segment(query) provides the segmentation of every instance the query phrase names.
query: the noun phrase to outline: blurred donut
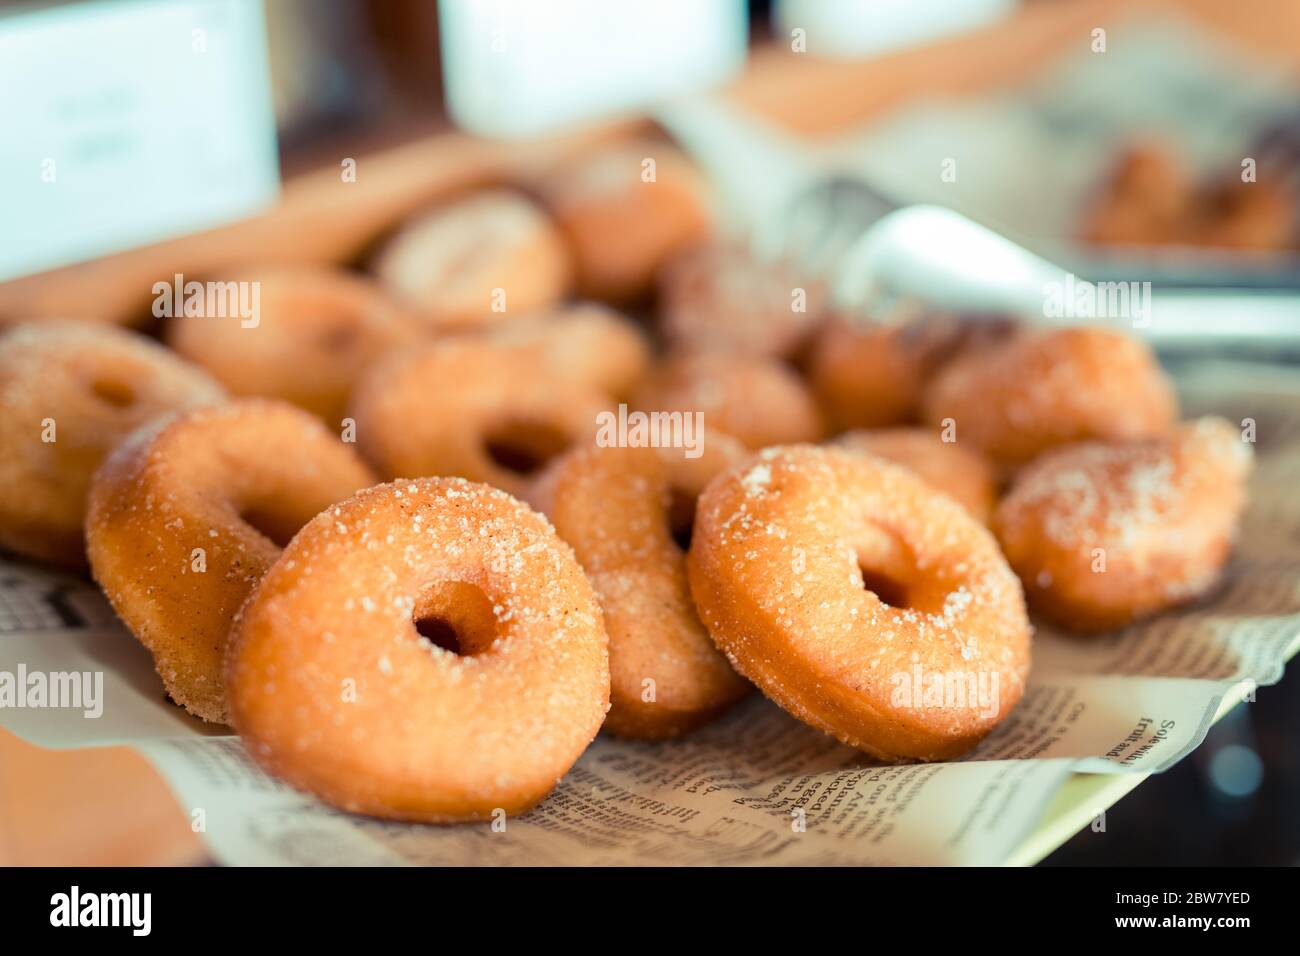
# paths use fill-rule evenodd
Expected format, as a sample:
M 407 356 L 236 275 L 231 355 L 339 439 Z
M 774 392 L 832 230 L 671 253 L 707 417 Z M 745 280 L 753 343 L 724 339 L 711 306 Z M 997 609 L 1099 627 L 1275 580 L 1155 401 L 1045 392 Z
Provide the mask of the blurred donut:
M 1119 444 L 1088 442 L 1050 451 L 1023 470 L 997 510 L 995 526 L 1006 555 L 1023 582 L 1032 608 L 1070 630 L 1091 631 L 1113 628 L 1203 595 L 1217 580 L 1233 544 L 1253 455 L 1237 429 L 1222 419 L 1204 418 L 1179 426 L 1171 435 L 1143 442 Z
M 230 623 L 241 604 L 299 527 L 332 504 L 377 481 L 352 448 L 307 412 L 279 401 L 247 399 L 154 421 L 125 439 L 95 473 L 88 504 L 87 549 L 92 571 L 120 618 L 153 655 L 157 671 L 173 700 L 204 720 L 228 724 L 223 666 Z
M 567 238 L 575 258 L 579 293 L 584 296 L 619 303 L 633 302 L 651 291 L 658 270 L 676 253 L 702 240 L 711 230 L 711 217 L 706 205 L 704 184 L 684 155 L 664 142 L 638 141 L 607 147 L 554 171 L 538 185 L 542 198 Z
M 941 366 L 956 355 L 984 348 L 1010 335 L 1016 324 L 1009 317 L 991 314 L 960 314 L 937 312 L 908 302 L 892 310 L 880 321 L 845 313 L 835 314 L 824 323 L 814 340 L 808 363 L 810 381 L 825 416 L 833 429 L 878 428 L 913 422 L 918 418 L 921 398 L 926 383 Z
M 660 275 L 659 292 L 662 331 L 670 347 L 688 350 L 714 349 L 782 357 L 794 356 L 807 341 L 825 306 L 826 291 L 823 282 L 804 274 L 789 262 L 760 260 L 748 247 L 738 243 L 711 242 L 688 249 L 671 260 Z
M 1241 250 L 1277 250 L 1289 248 L 1294 241 L 1297 221 L 1296 197 L 1285 185 L 1269 180 L 1244 183 L 1235 170 L 1231 175 L 1205 189 L 1188 230 L 1187 241 L 1198 245 Z
M 1027 331 L 996 347 L 959 357 L 944 367 L 932 380 L 924 397 L 924 420 L 935 428 L 953 422 L 958 442 L 986 453 L 1000 468 L 1015 469 L 1054 446 L 1090 439 L 1137 440 L 1167 433 L 1178 413 L 1174 391 L 1149 348 L 1139 340 L 1114 330 L 1093 327 Z
M 390 290 L 419 309 L 426 322 L 437 329 L 478 327 L 510 321 L 556 304 L 567 293 L 571 279 L 571 260 L 563 239 L 544 212 L 522 194 L 502 189 L 484 190 L 430 209 L 407 222 L 381 249 L 374 262 L 374 272 Z
M 386 478 L 444 475 L 483 481 L 521 496 L 541 467 L 574 444 L 592 440 L 598 426 L 597 416 L 613 403 L 609 395 L 589 382 L 559 378 L 551 368 L 526 352 L 483 339 L 463 337 L 431 342 L 391 356 L 371 366 L 355 388 L 349 412 L 356 421 L 358 446 L 363 456 Z
M 1151 141 L 1130 143 L 1118 154 L 1111 167 L 1085 203 L 1080 232 L 1085 240 L 1102 244 L 1129 245 L 1161 244 L 1178 241 L 1185 228 L 1186 218 L 1194 200 L 1195 188 L 1188 171 L 1166 144 Z
M 223 402 L 226 393 L 206 373 L 141 336 L 109 326 L 75 322 L 49 321 L 15 326 L 0 336 L 0 527 L 0 545 L 28 557 L 73 568 L 86 564 L 83 534 L 87 491 L 95 468 L 118 441 L 137 426 L 162 413 Z
M 532 321 L 522 321 L 502 327 L 491 334 L 492 343 L 524 352 L 530 359 L 551 369 L 559 380 L 575 379 L 623 399 L 645 375 L 651 360 L 650 344 L 640 327 L 620 313 L 599 303 L 583 302 L 538 315 Z
M 741 441 L 747 448 L 756 449 L 776 444 L 820 440 L 825 428 L 816 404 L 798 376 L 781 362 L 759 356 L 733 355 L 717 352 L 672 354 L 652 369 L 634 395 L 631 404 L 642 411 L 701 413 L 708 431 L 721 431 Z
M 952 497 L 983 524 L 988 524 L 997 498 L 997 485 L 995 471 L 983 455 L 956 443 L 944 441 L 936 431 L 930 429 L 900 427 L 880 430 L 858 430 L 845 433 L 835 439 L 834 444 L 848 450 L 870 454 L 904 466 L 915 473 L 934 488 Z
M 609 680 L 606 642 L 599 606 L 578 563 L 542 517 L 501 491 L 455 479 L 419 479 L 380 485 L 326 510 L 300 531 L 245 604 L 232 635 L 227 677 L 233 721 L 251 756 L 268 771 L 342 809 L 400 820 L 446 822 L 520 813 L 541 800 L 561 779 L 596 735 L 608 707 Z
M 689 582 L 700 614 L 712 637 L 737 668 L 773 700 L 801 720 L 881 759 L 947 760 L 969 750 L 1008 714 L 1022 695 L 1029 670 L 1030 630 L 1020 586 L 990 534 L 951 498 L 936 491 L 907 470 L 873 457 L 827 447 L 795 446 L 767 450 L 713 479 L 700 498 L 688 563 Z
M 415 340 L 423 330 L 411 311 L 399 305 L 368 280 L 341 270 L 300 266 L 270 268 L 239 275 L 238 280 L 257 284 L 260 316 L 249 326 L 237 319 L 185 316 L 171 318 L 166 328 L 166 342 L 177 352 L 206 369 L 234 395 L 280 398 L 317 415 L 332 427 L 339 427 L 349 390 L 363 368 L 389 349 Z

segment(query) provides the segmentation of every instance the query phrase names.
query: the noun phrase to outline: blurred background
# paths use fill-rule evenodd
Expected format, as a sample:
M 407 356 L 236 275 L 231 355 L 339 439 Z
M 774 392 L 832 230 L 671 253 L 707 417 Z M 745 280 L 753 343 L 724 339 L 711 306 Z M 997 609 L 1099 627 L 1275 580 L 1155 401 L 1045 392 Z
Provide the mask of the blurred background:
M 354 262 L 411 210 L 441 195 L 515 173 L 533 161 L 635 131 L 680 134 L 686 152 L 706 171 L 745 161 L 744 193 L 759 207 L 795 156 L 854 173 L 898 200 L 948 205 L 1087 276 L 1144 278 L 1251 292 L 1289 309 L 1300 277 L 1300 3 L 1290 0 L 814 0 L 513 3 L 506 0 L 292 0 L 153 3 L 147 0 L 0 4 L 0 87 L 15 91 L 45 70 L 60 96 L 0 97 L 0 208 L 0 319 L 89 312 L 112 322 L 138 319 L 140 276 L 216 269 L 249 258 Z M 1192 758 L 1138 788 L 1109 812 L 1106 833 L 1085 831 L 1048 858 L 1047 864 L 1300 864 L 1300 679 L 1291 676 L 1228 716 Z M 0 730 L 0 863 L 202 863 L 202 849 L 158 777 L 140 757 L 121 749 L 71 754 L 39 751 Z M 43 208 L 12 171 L 49 155 L 52 135 L 98 163 L 104 179 L 86 182 L 83 200 L 57 210 Z M 1216 337 L 1191 348 L 1250 351 L 1279 362 L 1295 358 L 1300 340 L 1300 310 L 1252 335 L 1249 315 L 1240 315 L 1239 342 Z M 168 63 L 151 42 L 183 19 L 191 50 L 212 45 L 208 73 Z M 160 164 L 146 195 L 131 197 L 105 188 L 120 163 Z M 357 160 L 356 190 L 339 190 L 339 166 Z M 127 218 L 91 207 L 104 196 L 139 213 Z M 204 103 L 204 124 L 185 121 L 192 103 Z M 734 120 L 733 137 L 706 135 Z

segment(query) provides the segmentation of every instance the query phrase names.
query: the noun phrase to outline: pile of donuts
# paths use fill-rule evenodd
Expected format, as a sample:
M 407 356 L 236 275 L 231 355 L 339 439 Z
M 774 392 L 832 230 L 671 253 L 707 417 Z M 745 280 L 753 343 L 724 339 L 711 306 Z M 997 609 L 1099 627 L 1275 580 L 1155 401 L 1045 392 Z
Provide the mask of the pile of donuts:
M 1198 177 L 1167 142 L 1141 139 L 1123 144 L 1086 201 L 1079 228 L 1081 239 L 1098 245 L 1203 247 L 1254 252 L 1281 252 L 1300 248 L 1300 124 L 1295 121 L 1269 129 L 1244 151 L 1256 166 L 1249 170 L 1235 164 Z
M 1054 328 L 900 308 L 869 317 L 834 313 L 819 281 L 716 236 L 707 191 L 688 163 L 665 144 L 639 141 L 591 153 L 530 181 L 447 199 L 400 225 L 357 269 L 263 266 L 219 278 L 260 284 L 258 324 L 189 313 L 167 319 L 154 337 L 81 320 L 20 323 L 0 337 L 0 546 L 22 558 L 92 573 L 127 628 L 150 651 L 169 699 L 203 720 L 232 726 L 267 770 L 343 809 L 394 819 L 447 823 L 527 810 L 554 787 L 600 731 L 651 741 L 692 732 L 757 688 L 795 717 L 882 761 L 942 760 L 967 752 L 1013 709 L 1029 677 L 1031 629 L 1027 608 L 1073 632 L 1108 630 L 1208 593 L 1229 555 L 1244 500 L 1251 447 L 1222 419 L 1179 422 L 1174 391 L 1147 347 L 1121 332 Z M 702 413 L 703 430 L 691 444 L 599 441 L 599 421 L 620 406 L 678 424 Z M 901 674 L 996 687 L 997 703 L 902 691 Z

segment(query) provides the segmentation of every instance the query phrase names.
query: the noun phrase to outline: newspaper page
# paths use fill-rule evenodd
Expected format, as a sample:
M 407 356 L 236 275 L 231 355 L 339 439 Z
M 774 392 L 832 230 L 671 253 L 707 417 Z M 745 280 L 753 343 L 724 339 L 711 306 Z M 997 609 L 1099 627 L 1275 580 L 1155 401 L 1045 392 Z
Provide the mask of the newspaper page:
M 523 816 L 453 826 L 391 824 L 338 812 L 262 773 L 227 729 L 204 725 L 167 701 L 148 654 L 115 620 L 101 595 L 88 583 L 11 562 L 0 567 L 0 690 L 46 684 L 45 698 L 0 693 L 0 725 L 32 743 L 58 748 L 132 744 L 156 764 L 217 860 L 229 864 L 308 865 L 998 864 L 1023 841 L 1069 774 L 1160 772 L 1199 745 L 1225 695 L 1247 696 L 1281 678 L 1285 661 L 1300 648 L 1300 395 L 1300 373 L 1262 366 L 1214 363 L 1186 370 L 1179 378 L 1187 415 L 1215 413 L 1253 426 L 1258 460 L 1239 545 L 1217 591 L 1197 604 L 1105 636 L 1075 639 L 1040 627 L 1035 636 L 1033 673 L 1026 695 L 1006 721 L 970 755 L 950 763 L 883 766 L 794 719 L 756 693 L 722 719 L 675 742 L 643 744 L 600 736 L 545 802 Z

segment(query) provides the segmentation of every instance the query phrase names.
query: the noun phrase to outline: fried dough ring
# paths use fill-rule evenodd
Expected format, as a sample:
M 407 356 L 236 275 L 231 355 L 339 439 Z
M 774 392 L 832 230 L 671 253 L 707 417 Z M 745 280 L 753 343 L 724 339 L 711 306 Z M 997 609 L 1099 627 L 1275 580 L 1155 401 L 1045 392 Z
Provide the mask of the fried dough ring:
M 1007 714 L 1022 695 L 1029 668 L 1030 631 L 1020 586 L 989 533 L 959 505 L 904 469 L 875 458 L 833 448 L 794 446 L 770 449 L 716 477 L 700 498 L 688 566 L 691 590 L 710 635 L 742 674 L 793 715 L 850 745 L 885 759 L 945 760 L 969 750 Z M 927 693 L 937 674 L 941 683 L 937 703 Z
M 594 738 L 608 708 L 609 676 L 605 634 L 596 597 L 571 552 L 542 517 L 501 491 L 458 479 L 417 479 L 377 486 L 328 509 L 300 531 L 245 604 L 232 636 L 228 676 L 232 717 L 252 756 L 270 772 L 342 809 L 408 821 L 446 822 L 522 812 L 545 797 Z
M 353 450 L 309 413 L 281 401 L 246 399 L 223 406 L 201 409 L 146 425 L 118 446 L 96 473 L 88 500 L 87 549 L 93 573 L 119 616 L 154 656 L 156 668 L 171 697 L 194 715 L 215 723 L 229 723 L 223 670 L 230 623 L 239 607 L 297 529 L 329 505 L 377 481 Z

